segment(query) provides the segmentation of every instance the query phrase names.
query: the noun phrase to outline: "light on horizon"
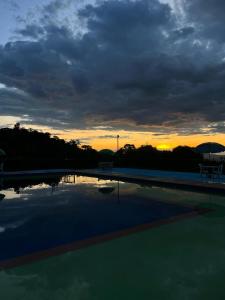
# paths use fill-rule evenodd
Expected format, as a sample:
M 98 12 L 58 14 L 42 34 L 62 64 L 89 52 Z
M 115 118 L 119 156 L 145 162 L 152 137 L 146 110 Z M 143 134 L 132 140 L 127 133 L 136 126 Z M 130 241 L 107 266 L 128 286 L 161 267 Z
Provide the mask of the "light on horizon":
M 172 147 L 168 144 L 160 144 L 156 146 L 157 150 L 164 151 L 168 151 L 172 149 Z

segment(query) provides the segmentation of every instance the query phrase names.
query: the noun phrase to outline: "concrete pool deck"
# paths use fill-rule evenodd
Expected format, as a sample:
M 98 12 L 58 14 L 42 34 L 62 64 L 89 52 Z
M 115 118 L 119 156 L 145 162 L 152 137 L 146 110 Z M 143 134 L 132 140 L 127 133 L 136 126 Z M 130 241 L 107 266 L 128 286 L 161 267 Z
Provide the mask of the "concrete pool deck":
M 193 189 L 202 191 L 211 192 L 225 193 L 225 177 L 224 175 L 219 178 L 209 179 L 211 178 L 203 177 L 198 173 L 184 172 L 169 171 L 155 170 L 144 169 L 124 168 L 114 168 L 109 170 L 95 169 L 84 169 L 80 170 L 74 169 L 56 169 L 34 170 L 15 171 L 5 172 L 0 172 L 0 178 L 5 178 L 21 176 L 58 175 L 66 175 L 73 174 L 81 176 L 85 176 L 96 177 L 104 179 L 108 178 L 110 179 L 130 182 L 137 183 L 160 185 L 171 187 L 189 189 Z

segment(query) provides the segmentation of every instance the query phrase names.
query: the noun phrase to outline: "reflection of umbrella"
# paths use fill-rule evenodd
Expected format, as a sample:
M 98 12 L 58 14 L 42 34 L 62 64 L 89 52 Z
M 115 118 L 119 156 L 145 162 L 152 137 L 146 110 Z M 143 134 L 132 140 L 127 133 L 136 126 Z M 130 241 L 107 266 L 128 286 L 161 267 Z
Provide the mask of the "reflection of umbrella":
M 4 194 L 0 194 L 0 201 L 4 199 L 5 197 L 5 195 Z
M 113 187 L 101 187 L 97 190 L 103 194 L 109 194 L 114 191 L 115 188 Z

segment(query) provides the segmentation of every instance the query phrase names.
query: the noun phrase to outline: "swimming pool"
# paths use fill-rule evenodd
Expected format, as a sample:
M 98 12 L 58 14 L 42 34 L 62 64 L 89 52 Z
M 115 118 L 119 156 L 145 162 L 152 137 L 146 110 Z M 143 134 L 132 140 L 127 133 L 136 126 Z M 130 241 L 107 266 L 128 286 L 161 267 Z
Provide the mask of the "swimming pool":
M 225 232 L 224 211 L 224 197 L 214 195 L 143 185 L 72 175 L 63 177 L 57 176 L 39 177 L 1 180 L 0 223 L 0 287 L 8 298 L 21 296 L 29 298 L 32 292 L 36 293 L 35 299 L 44 299 L 48 297 L 59 297 L 55 292 L 60 286 L 61 296 L 70 299 L 123 299 L 124 292 L 131 299 L 148 299 L 153 296 L 162 299 L 169 293 L 173 293 L 171 300 L 181 296 L 182 290 L 193 298 L 200 293 L 204 295 L 204 289 L 198 285 L 210 281 L 211 290 L 215 289 L 212 282 L 221 283 L 221 277 L 225 271 L 218 259 L 225 259 L 225 246 L 223 236 Z M 196 286 L 194 279 L 196 275 L 199 282 Z

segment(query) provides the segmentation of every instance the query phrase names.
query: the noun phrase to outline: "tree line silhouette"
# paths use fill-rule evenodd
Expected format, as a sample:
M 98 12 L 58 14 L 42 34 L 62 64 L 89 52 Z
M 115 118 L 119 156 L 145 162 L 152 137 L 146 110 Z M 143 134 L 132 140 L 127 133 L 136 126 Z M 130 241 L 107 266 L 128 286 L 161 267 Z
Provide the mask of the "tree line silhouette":
M 21 128 L 19 122 L 12 128 L 0 128 L 0 148 L 4 150 L 7 155 L 4 168 L 6 170 L 38 169 L 47 168 L 71 168 L 92 167 L 96 166 L 98 157 L 98 152 L 88 145 L 79 146 L 79 140 L 74 140 L 66 141 L 56 136 L 51 136 L 51 134 L 47 132 L 43 132 L 32 129 Z
M 173 149 L 173 151 L 160 151 L 150 145 L 143 145 L 137 148 L 131 144 L 127 144 L 122 148 L 115 154 L 117 165 L 123 167 L 145 168 L 152 169 L 172 170 L 183 171 L 199 171 L 199 165 L 203 160 L 202 155 L 196 152 L 195 153 L 195 149 L 187 146 L 179 146 Z
M 187 146 L 179 146 L 171 151 L 160 151 L 150 145 L 143 145 L 137 148 L 132 144 L 126 144 L 116 152 L 107 149 L 98 151 L 87 145 L 80 145 L 79 140 L 75 139 L 67 141 L 56 136 L 52 136 L 47 132 L 42 132 L 32 129 L 21 128 L 18 122 L 13 128 L 0 128 L 0 148 L 4 150 L 7 155 L 4 168 L 6 170 L 19 170 L 32 169 L 55 168 L 94 168 L 98 166 L 99 162 L 113 162 L 114 166 L 119 167 L 125 167 L 146 168 L 172 170 L 189 171 L 199 171 L 198 165 L 203 160 L 202 155 L 196 152 L 195 149 Z

